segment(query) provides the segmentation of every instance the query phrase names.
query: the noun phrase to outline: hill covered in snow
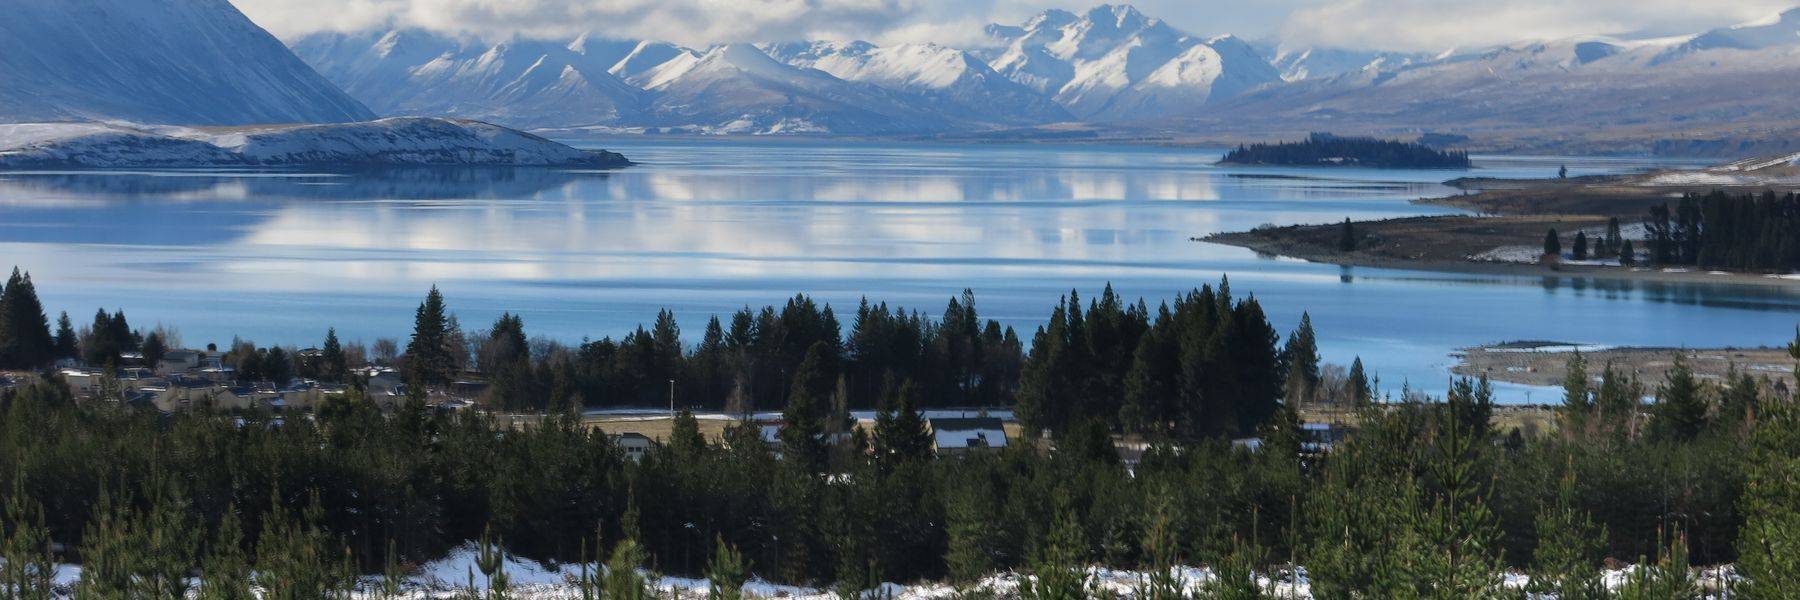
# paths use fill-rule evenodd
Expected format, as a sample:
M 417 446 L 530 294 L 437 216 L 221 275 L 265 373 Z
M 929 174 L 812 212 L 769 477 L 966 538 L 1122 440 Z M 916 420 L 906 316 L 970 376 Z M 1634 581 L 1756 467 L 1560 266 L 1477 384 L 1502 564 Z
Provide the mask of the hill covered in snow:
M 224 127 L 205 128 L 104 123 L 46 123 L 0 124 L 0 169 L 187 167 L 372 167 L 399 166 L 505 166 L 606 168 L 630 165 L 624 157 L 612 152 L 582 150 L 515 130 L 479 122 L 420 118 L 392 118 L 375 121 L 339 124 Z
M 137 122 L 198 125 L 356 121 L 375 117 L 374 113 L 338 89 L 225 0 L 0 0 L 0 122 L 59 121 L 119 119 Z

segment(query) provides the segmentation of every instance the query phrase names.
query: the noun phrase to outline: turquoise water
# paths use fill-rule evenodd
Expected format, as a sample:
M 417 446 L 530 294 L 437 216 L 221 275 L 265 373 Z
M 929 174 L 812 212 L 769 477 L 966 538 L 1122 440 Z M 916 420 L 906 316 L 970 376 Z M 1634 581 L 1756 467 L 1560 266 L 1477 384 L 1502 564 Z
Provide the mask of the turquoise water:
M 1258 257 L 1245 250 L 1191 241 L 1192 237 L 1266 224 L 1315 223 L 1447 212 L 1408 203 L 1414 197 L 1457 193 L 1438 182 L 1461 175 L 1545 177 L 1567 163 L 1573 175 L 1639 170 L 1666 164 L 1648 160 L 1479 157 L 1474 171 L 1393 171 L 1214 167 L 1219 151 L 1141 147 L 888 144 L 793 141 L 626 139 L 584 143 L 621 151 L 642 165 L 619 172 L 432 170 L 357 174 L 193 172 L 0 174 L 0 257 L 32 271 L 48 307 L 87 321 L 97 307 L 122 308 L 136 325 L 170 324 L 189 346 L 241 337 L 263 343 L 312 345 L 330 324 L 346 339 L 404 338 L 424 289 L 437 283 L 468 329 L 481 329 L 503 310 L 523 314 L 528 332 L 566 341 L 621 335 L 665 306 L 674 309 L 694 343 L 709 316 L 806 292 L 831 302 L 847 315 L 861 296 L 938 313 L 950 296 L 970 286 L 984 316 L 1032 328 L 1071 287 L 1092 294 L 1108 283 L 1151 304 L 1229 273 L 1234 292 L 1255 294 L 1284 331 L 1310 310 L 1327 360 L 1344 362 L 1361 355 L 1388 387 L 1444 388 L 1450 350 L 1516 338 L 1641 345 L 1765 345 L 1789 339 L 1800 314 L 1800 292 L 1743 286 L 1646 284 L 1353 269 Z

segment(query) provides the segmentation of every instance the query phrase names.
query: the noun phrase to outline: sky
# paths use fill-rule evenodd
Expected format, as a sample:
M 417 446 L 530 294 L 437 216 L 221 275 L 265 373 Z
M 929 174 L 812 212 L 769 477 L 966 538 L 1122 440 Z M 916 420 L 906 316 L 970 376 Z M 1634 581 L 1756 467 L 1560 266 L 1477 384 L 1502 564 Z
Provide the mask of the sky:
M 285 39 L 321 30 L 353 31 L 391 26 L 410 26 L 498 39 L 513 35 L 562 37 L 587 32 L 624 39 L 660 39 L 700 48 L 715 43 L 823 39 L 864 39 L 878 43 L 927 42 L 964 46 L 978 41 L 983 23 L 1018 23 L 1049 7 L 1083 11 L 1096 3 L 1054 0 L 230 0 L 259 24 Z M 1163 18 L 1181 30 L 1200 35 L 1234 34 L 1251 39 L 1278 41 L 1290 47 L 1327 46 L 1366 49 L 1433 51 L 1597 34 L 1642 37 L 1688 33 L 1765 18 L 1800 5 L 1800 0 L 1142 0 L 1132 3 L 1149 16 Z

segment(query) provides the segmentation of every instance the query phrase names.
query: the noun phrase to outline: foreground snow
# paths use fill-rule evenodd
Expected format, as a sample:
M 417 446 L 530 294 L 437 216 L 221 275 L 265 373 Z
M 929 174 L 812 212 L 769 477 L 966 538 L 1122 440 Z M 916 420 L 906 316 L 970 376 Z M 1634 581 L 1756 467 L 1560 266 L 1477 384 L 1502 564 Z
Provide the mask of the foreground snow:
M 452 598 L 468 590 L 471 572 L 476 590 L 486 590 L 484 579 L 475 567 L 478 552 L 472 543 L 451 552 L 445 558 L 426 564 L 410 579 L 412 587 L 403 597 L 416 600 Z M 526 600 L 558 600 L 580 598 L 579 590 L 570 583 L 580 572 L 579 565 L 548 566 L 519 558 L 508 558 L 506 570 L 514 597 Z M 885 582 L 878 591 L 880 597 L 898 600 L 948 600 L 970 590 L 988 591 L 1002 598 L 1014 596 L 1024 578 L 1020 574 L 1007 573 L 993 575 L 973 585 L 960 588 L 940 583 L 899 584 Z M 755 579 L 744 587 L 746 594 L 758 598 L 780 598 L 798 600 L 841 600 L 835 592 L 819 588 L 775 584 Z M 1097 568 L 1088 570 L 1092 585 L 1122 598 L 1134 598 L 1134 589 L 1148 576 L 1146 572 Z M 1308 600 L 1314 597 L 1303 569 L 1297 576 L 1258 577 L 1258 585 L 1269 595 L 1283 599 Z M 663 577 L 654 580 L 662 598 L 705 598 L 708 586 L 706 579 Z M 1198 593 L 1216 583 L 1217 577 L 1205 567 L 1181 567 L 1174 571 L 1190 593 Z M 1700 586 L 1713 589 L 1734 576 L 1730 567 L 1697 570 Z M 1638 567 L 1630 566 L 1605 572 L 1604 581 L 1609 589 L 1619 589 L 1630 582 Z M 1502 588 L 1519 591 L 1530 583 L 1529 576 L 1506 572 L 1498 578 Z
M 138 125 L 126 123 L 48 123 L 0 124 L 0 169 L 73 168 L 279 166 L 434 166 L 438 165 L 611 167 L 629 164 L 620 154 L 581 150 L 531 134 L 481 122 L 424 118 L 392 118 L 358 123 L 207 128 Z

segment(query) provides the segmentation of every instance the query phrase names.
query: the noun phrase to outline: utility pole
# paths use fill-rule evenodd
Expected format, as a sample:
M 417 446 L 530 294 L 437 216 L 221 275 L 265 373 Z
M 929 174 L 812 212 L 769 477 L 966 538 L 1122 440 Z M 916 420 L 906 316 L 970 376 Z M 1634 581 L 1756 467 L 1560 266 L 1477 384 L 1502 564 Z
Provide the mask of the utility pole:
M 675 406 L 675 379 L 672 378 L 668 380 L 669 386 L 669 403 L 671 420 L 675 417 L 676 413 Z

